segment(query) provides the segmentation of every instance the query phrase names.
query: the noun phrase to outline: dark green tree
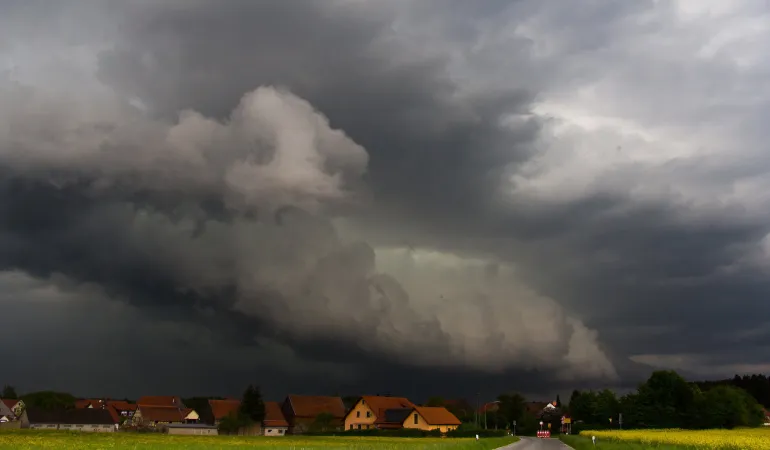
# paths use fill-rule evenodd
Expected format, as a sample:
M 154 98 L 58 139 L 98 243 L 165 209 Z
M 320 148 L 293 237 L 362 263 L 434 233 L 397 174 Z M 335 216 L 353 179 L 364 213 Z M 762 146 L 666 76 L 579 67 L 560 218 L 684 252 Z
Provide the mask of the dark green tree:
M 586 424 L 595 425 L 603 425 L 607 423 L 606 419 L 602 421 L 599 416 L 599 402 L 597 393 L 590 391 L 576 391 L 572 394 L 569 405 L 570 417 L 575 421 L 581 421 Z
M 434 407 L 438 407 L 445 406 L 445 401 L 442 397 L 438 396 L 434 396 L 429 398 L 425 405 L 425 406 Z
M 259 388 L 252 385 L 249 385 L 245 391 L 239 408 L 239 412 L 242 416 L 255 423 L 260 423 L 264 420 L 265 414 L 265 407 Z
M 640 415 L 640 419 L 647 427 L 662 428 L 687 428 L 695 426 L 696 400 L 700 392 L 698 388 L 690 384 L 674 371 L 655 371 L 646 382 L 639 386 L 635 405 Z
M 228 415 L 221 420 L 218 427 L 218 431 L 223 434 L 230 434 L 237 433 L 240 428 L 248 425 L 248 421 L 246 417 L 237 412 Z
M 601 422 L 607 423 L 611 426 L 616 426 L 619 412 L 620 412 L 620 404 L 614 392 L 608 389 L 604 389 L 596 395 L 596 415 L 595 419 Z
M 218 397 L 192 397 L 182 399 L 182 402 L 186 407 L 194 409 L 199 415 L 201 423 L 212 425 L 216 422 L 208 399 L 213 399 L 218 400 L 222 398 Z
M 52 410 L 53 409 L 70 409 L 75 407 L 75 398 L 71 394 L 52 391 L 40 391 L 23 395 L 21 399 L 27 407 L 33 407 Z
M 330 431 L 334 429 L 334 425 L 335 417 L 330 413 L 326 412 L 322 412 L 315 417 L 314 421 L 311 425 L 310 430 L 316 432 L 323 432 Z
M 562 405 L 559 394 L 557 394 L 556 401 L 556 406 L 561 409 Z
M 18 396 L 16 391 L 14 387 L 9 385 L 5 385 L 3 388 L 1 397 L 0 398 L 7 399 L 18 399 Z
M 749 393 L 742 389 L 727 385 L 722 385 L 709 390 L 701 395 L 698 407 L 698 425 L 702 428 L 725 428 L 730 429 L 743 426 L 754 427 L 761 425 L 764 418 L 762 406 Z
M 524 414 L 526 401 L 523 396 L 517 393 L 513 393 L 509 394 L 502 394 L 498 396 L 499 406 L 497 413 L 497 417 L 499 421 L 505 424 L 505 428 L 510 427 L 513 421 L 516 420 L 517 422 L 521 420 Z

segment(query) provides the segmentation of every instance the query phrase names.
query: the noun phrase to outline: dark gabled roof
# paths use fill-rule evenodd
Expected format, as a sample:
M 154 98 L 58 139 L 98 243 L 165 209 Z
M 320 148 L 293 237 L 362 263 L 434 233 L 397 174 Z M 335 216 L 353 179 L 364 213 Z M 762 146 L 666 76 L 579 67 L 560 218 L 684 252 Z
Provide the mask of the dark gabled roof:
M 213 416 L 215 420 L 221 420 L 231 414 L 236 414 L 240 406 L 240 400 L 227 400 L 209 399 L 208 402 L 210 406 Z
M 37 424 L 61 424 L 84 425 L 115 425 L 112 415 L 107 410 L 87 408 L 83 409 L 55 410 L 48 410 L 32 407 L 28 407 L 25 412 L 30 423 Z
M 269 402 L 264 402 L 265 410 L 265 416 L 262 424 L 266 427 L 288 427 L 289 425 L 281 409 L 281 405 L 277 402 L 267 401 Z
M 389 409 L 384 411 L 384 418 L 381 422 L 392 423 L 403 423 L 405 419 L 409 416 L 413 409 L 414 408 L 399 408 L 397 409 Z
M 425 407 L 415 406 L 414 411 L 418 412 L 429 425 L 460 425 L 461 421 L 444 407 Z
M 138 410 L 143 420 L 151 422 L 182 422 L 187 413 L 183 414 L 183 410 L 170 406 L 152 406 L 139 404 Z
M 314 418 L 320 414 L 325 413 L 329 413 L 336 419 L 343 419 L 345 416 L 345 407 L 340 397 L 318 396 L 294 395 L 287 396 L 292 415 L 296 417 L 307 418 Z

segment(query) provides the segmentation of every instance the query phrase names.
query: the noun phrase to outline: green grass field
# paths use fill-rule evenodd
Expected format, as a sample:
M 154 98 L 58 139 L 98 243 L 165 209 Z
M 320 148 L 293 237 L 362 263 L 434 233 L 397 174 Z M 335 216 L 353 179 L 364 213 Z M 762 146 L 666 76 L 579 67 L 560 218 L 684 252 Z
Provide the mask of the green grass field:
M 288 436 L 279 438 L 226 436 L 179 436 L 158 434 L 110 433 L 90 433 L 20 430 L 22 431 L 0 431 L 0 449 L 164 449 L 228 449 L 285 449 L 300 450 L 323 449 L 339 449 L 384 450 L 391 449 L 462 450 L 467 449 L 484 450 L 497 448 L 514 442 L 516 438 L 485 438 L 477 442 L 473 439 L 427 438 L 337 437 L 316 437 Z

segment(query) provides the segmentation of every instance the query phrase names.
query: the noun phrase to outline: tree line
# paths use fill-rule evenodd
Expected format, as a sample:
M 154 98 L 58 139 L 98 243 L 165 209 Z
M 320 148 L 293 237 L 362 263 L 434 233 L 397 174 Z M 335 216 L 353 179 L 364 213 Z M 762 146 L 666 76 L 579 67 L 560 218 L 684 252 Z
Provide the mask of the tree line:
M 597 391 L 573 391 L 568 405 L 562 405 L 557 395 L 556 407 L 545 410 L 530 410 L 524 397 L 516 392 L 500 394 L 493 410 L 480 412 L 465 400 L 447 401 L 440 397 L 431 397 L 425 406 L 444 406 L 464 423 L 463 428 L 510 430 L 515 422 L 517 434 L 532 434 L 540 428 L 540 421 L 554 432 L 560 428 L 562 415 L 567 415 L 573 420 L 573 431 L 583 428 L 729 428 L 761 425 L 765 418 L 763 407 L 770 407 L 770 380 L 764 375 L 736 376 L 732 379 L 713 381 L 688 382 L 674 371 L 656 371 L 633 392 L 619 397 L 609 389 Z M 239 411 L 221 422 L 222 432 L 234 431 L 250 424 L 263 422 L 265 408 L 259 388 L 251 385 L 244 391 Z M 21 396 L 27 405 L 52 409 L 74 407 L 75 399 L 71 394 L 49 391 L 40 391 Z M 199 411 L 204 422 L 213 421 L 207 397 L 196 397 L 183 400 L 185 404 Z M 320 417 L 315 427 L 320 431 L 327 429 L 332 418 Z M 19 398 L 12 386 L 4 386 L 2 398 Z M 355 397 L 345 397 L 346 407 L 354 401 Z
M 619 397 L 607 389 L 598 392 L 588 391 L 574 391 L 569 401 L 569 410 L 572 420 L 579 423 L 585 428 L 683 428 L 687 429 L 732 428 L 743 426 L 754 427 L 761 425 L 765 418 L 763 407 L 753 395 L 743 388 L 729 383 L 690 383 L 673 371 L 656 371 L 632 393 Z

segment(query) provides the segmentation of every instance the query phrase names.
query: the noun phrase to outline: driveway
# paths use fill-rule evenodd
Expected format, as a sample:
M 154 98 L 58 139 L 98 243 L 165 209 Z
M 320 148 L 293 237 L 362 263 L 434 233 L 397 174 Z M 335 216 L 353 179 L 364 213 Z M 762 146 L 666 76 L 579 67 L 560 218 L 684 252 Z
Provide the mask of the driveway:
M 548 449 L 553 450 L 563 450 L 570 449 L 572 448 L 564 444 L 558 439 L 552 438 L 544 439 L 529 437 L 520 437 L 520 441 L 497 449 L 498 450 L 544 450 Z

